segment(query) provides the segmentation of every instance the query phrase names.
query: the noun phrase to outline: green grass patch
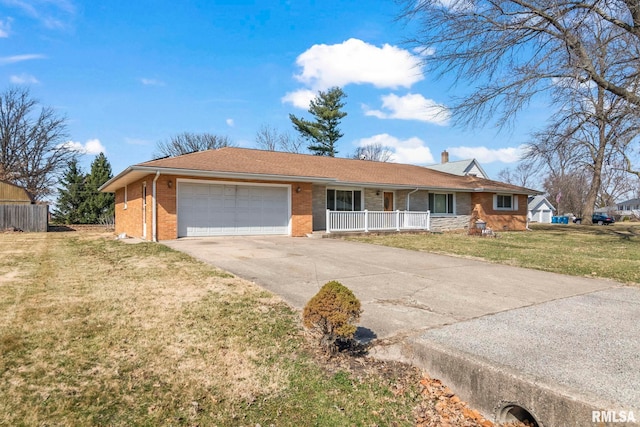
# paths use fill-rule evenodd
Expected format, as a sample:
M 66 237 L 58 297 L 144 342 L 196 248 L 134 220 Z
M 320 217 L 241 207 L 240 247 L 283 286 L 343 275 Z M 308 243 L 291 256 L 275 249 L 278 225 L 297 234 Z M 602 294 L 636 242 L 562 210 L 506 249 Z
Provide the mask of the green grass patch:
M 420 251 L 477 258 L 493 262 L 571 275 L 607 278 L 629 284 L 640 285 L 640 225 L 618 224 L 611 226 L 563 225 L 534 225 L 531 232 L 499 232 L 497 238 L 472 236 L 462 233 L 450 233 L 419 235 L 402 234 L 358 237 L 349 238 L 350 240 Z

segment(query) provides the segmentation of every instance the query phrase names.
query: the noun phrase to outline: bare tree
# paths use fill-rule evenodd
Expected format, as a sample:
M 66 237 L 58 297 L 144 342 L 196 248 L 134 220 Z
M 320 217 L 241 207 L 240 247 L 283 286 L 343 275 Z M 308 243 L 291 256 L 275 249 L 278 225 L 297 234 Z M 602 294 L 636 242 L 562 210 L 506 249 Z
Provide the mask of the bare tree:
M 382 162 L 386 162 L 390 161 L 393 155 L 393 152 L 383 145 L 379 143 L 374 143 L 358 147 L 352 157 L 356 159 L 375 161 Z
M 543 186 L 549 197 L 549 200 L 555 203 L 558 214 L 572 213 L 577 216 L 583 218 L 583 221 L 587 221 L 584 208 L 589 186 L 589 174 L 582 170 L 576 170 L 564 175 L 556 175 L 550 174 L 544 181 Z
M 227 136 L 223 136 L 207 133 L 196 133 L 184 132 L 173 136 L 167 140 L 159 141 L 156 145 L 156 151 L 153 158 L 173 157 L 200 151 L 215 149 L 232 146 L 234 145 Z
M 534 162 L 526 161 L 521 161 L 515 168 L 511 169 L 507 168 L 502 170 L 498 173 L 498 179 L 503 182 L 518 186 L 530 188 L 534 187 L 539 178 L 537 168 Z
M 0 180 L 8 181 L 25 188 L 36 200 L 40 200 L 53 192 L 57 176 L 77 153 L 64 141 L 67 137 L 66 118 L 57 115 L 51 107 L 42 107 L 38 113 L 38 101 L 31 97 L 28 89 L 12 88 L 0 94 Z
M 570 79 L 558 83 L 555 99 L 561 108 L 546 130 L 537 134 L 538 138 L 529 145 L 528 159 L 533 159 L 539 156 L 546 159 L 556 157 L 569 158 L 574 169 L 584 170 L 589 176 L 588 192 L 583 210 L 584 222 L 589 223 L 594 209 L 599 204 L 612 202 L 606 191 L 611 188 L 611 184 L 603 185 L 603 177 L 621 176 L 615 172 L 616 165 L 624 165 L 628 162 L 632 144 L 640 134 L 640 117 L 627 110 L 631 107 L 626 101 L 593 84 L 576 83 Z M 601 58 L 603 68 L 607 66 Z M 628 173 L 625 168 L 618 168 Z
M 503 124 L 529 103 L 531 97 L 541 92 L 555 90 L 555 79 L 569 79 L 581 82 L 591 82 L 616 97 L 631 105 L 640 106 L 640 3 L 636 0 L 592 0 L 581 2 L 573 0 L 500 0 L 480 1 L 458 0 L 403 0 L 406 5 L 403 16 L 420 22 L 419 30 L 412 42 L 429 51 L 429 55 L 424 55 L 425 62 L 443 76 L 454 76 L 458 82 L 470 83 L 475 89 L 454 106 L 451 112 L 458 123 L 465 122 L 471 125 L 488 122 L 496 113 L 500 113 L 498 123 Z M 605 59 L 609 66 L 605 68 L 599 66 L 600 59 Z
M 276 129 L 271 127 L 268 125 L 262 125 L 256 133 L 256 142 L 259 148 L 268 151 L 277 151 L 278 147 L 278 139 L 279 135 Z
M 284 132 L 278 132 L 278 130 L 268 125 L 262 125 L 256 133 L 256 142 L 259 148 L 269 151 L 280 151 L 294 153 L 302 153 L 304 150 L 303 145 L 305 141 L 301 138 L 293 138 L 290 133 Z
M 636 0 L 591 0 L 586 2 L 539 0 L 485 1 L 451 0 L 422 0 L 408 5 L 407 16 L 418 17 L 423 21 L 423 30 L 415 40 L 434 51 L 424 59 L 442 74 L 454 74 L 458 81 L 470 81 L 476 88 L 452 108 L 454 118 L 472 125 L 488 123 L 497 114 L 497 125 L 505 125 L 538 94 L 547 93 L 558 107 L 550 124 L 532 144 L 543 148 L 531 147 L 530 156 L 543 151 L 540 158 L 547 159 L 560 152 L 590 174 L 589 189 L 583 212 L 588 222 L 601 190 L 603 168 L 607 161 L 622 159 L 627 171 L 638 175 L 630 156 L 632 144 L 637 143 L 640 97 L 640 2 Z M 555 177 L 567 176 L 563 172 L 551 174 Z
M 601 190 L 596 201 L 596 207 L 602 207 L 613 206 L 617 202 L 634 198 L 640 181 L 637 176 L 630 174 L 624 170 L 624 166 L 620 164 L 619 160 L 614 163 L 605 164 L 602 175 L 602 179 Z
M 309 152 L 304 145 L 304 140 L 301 138 L 292 136 L 290 133 L 281 133 L 279 140 L 279 146 L 282 151 L 292 153 L 304 153 Z

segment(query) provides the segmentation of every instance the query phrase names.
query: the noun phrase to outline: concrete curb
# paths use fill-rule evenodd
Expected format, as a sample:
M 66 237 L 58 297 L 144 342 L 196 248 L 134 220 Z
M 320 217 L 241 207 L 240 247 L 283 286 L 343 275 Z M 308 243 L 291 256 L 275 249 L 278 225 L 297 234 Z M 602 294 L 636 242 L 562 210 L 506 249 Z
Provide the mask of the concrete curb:
M 579 427 L 592 426 L 629 426 L 640 427 L 639 422 L 593 422 L 593 411 L 613 410 L 618 411 L 632 411 L 636 418 L 640 413 L 640 408 L 618 408 L 616 403 L 600 401 L 597 397 L 583 395 L 554 384 L 543 384 L 519 372 L 513 372 L 509 369 L 456 350 L 452 348 L 443 346 L 420 337 L 413 337 L 408 340 L 410 351 L 406 356 L 432 376 L 441 380 L 452 388 L 460 397 L 492 420 L 499 422 L 506 422 L 516 420 L 508 414 L 510 408 L 523 408 L 531 414 L 540 427 L 571 426 Z

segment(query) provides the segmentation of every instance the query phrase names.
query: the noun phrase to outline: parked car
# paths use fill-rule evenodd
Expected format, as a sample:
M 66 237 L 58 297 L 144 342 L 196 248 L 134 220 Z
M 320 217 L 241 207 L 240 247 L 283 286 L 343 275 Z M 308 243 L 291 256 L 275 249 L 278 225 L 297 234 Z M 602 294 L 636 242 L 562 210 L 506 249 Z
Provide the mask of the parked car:
M 615 223 L 615 219 L 611 216 L 606 214 L 596 213 L 595 212 L 592 216 L 592 222 L 593 224 L 604 225 L 611 225 L 609 224 Z M 574 217 L 572 221 L 577 224 L 581 224 L 582 220 L 582 218 L 576 217 Z
M 594 213 L 592 217 L 592 222 L 593 224 L 604 225 L 608 225 L 614 223 L 615 223 L 615 219 L 611 216 L 606 214 L 598 213 Z

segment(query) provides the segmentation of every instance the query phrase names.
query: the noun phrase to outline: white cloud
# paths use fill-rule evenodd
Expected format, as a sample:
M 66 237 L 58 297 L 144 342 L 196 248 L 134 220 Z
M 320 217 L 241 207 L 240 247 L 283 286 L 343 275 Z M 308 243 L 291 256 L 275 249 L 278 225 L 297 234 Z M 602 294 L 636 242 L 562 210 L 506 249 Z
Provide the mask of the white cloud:
M 297 108 L 304 109 L 308 109 L 311 101 L 316 97 L 317 93 L 311 90 L 306 89 L 302 89 L 297 91 L 287 93 L 281 100 L 284 103 L 289 103 Z
M 66 22 L 75 15 L 76 9 L 74 3 L 69 0 L 6 0 L 2 1 L 8 6 L 19 9 L 28 16 L 38 21 L 47 28 L 52 29 L 65 29 L 67 26 Z
M 141 78 L 140 81 L 143 85 L 148 86 L 163 86 L 167 85 L 163 81 L 156 79 L 145 78 Z
M 405 140 L 401 140 L 386 133 L 376 135 L 371 137 L 358 140 L 357 145 L 360 147 L 373 144 L 379 144 L 387 148 L 393 152 L 391 161 L 399 163 L 416 164 L 430 164 L 434 163 L 434 159 L 430 150 L 420 138 L 414 137 Z
M 362 106 L 365 110 L 365 115 L 372 116 L 382 119 L 391 119 L 414 120 L 422 121 L 444 126 L 447 125 L 450 118 L 450 113 L 446 107 L 430 99 L 426 99 L 421 94 L 409 94 L 402 96 L 398 96 L 394 94 L 386 95 L 382 97 L 382 108 L 389 111 L 373 110 L 368 110 L 368 106 Z
M 14 75 L 10 76 L 10 82 L 13 84 L 36 84 L 40 83 L 34 76 L 26 74 L 22 73 L 24 74 L 18 75 Z
M 235 124 L 233 119 L 232 118 L 228 118 L 227 120 L 226 118 L 226 124 L 230 127 L 234 127 Z
M 461 159 L 469 159 L 474 158 L 481 163 L 489 163 L 497 161 L 505 163 L 515 163 L 519 161 L 525 150 L 525 146 L 523 145 L 517 147 L 511 147 L 495 149 L 491 149 L 483 146 L 477 147 L 468 147 L 464 146 L 447 148 L 447 150 L 451 155 Z
M 96 155 L 100 153 L 106 153 L 106 148 L 102 144 L 99 139 L 90 139 L 83 144 L 79 142 L 69 141 L 63 145 L 73 151 L 75 151 L 81 154 L 85 154 Z
M 331 45 L 321 44 L 315 45 L 297 57 L 296 63 L 303 69 L 295 78 L 315 91 L 327 89 L 334 86 L 342 87 L 348 84 L 371 84 L 379 88 L 387 88 L 410 87 L 415 83 L 424 79 L 420 58 L 405 50 L 385 43 L 382 47 L 375 46 L 358 39 L 352 38 L 340 44 Z
M 22 55 L 16 55 L 10 56 L 0 57 L 0 65 L 4 65 L 17 63 L 25 61 L 38 59 L 42 59 L 47 58 L 43 55 L 39 54 L 24 54 Z
M 417 47 L 411 50 L 417 55 L 421 57 L 425 57 L 430 56 L 435 54 L 435 48 L 431 47 Z
M 5 38 L 9 37 L 10 32 L 11 28 L 12 19 L 13 18 L 9 17 L 4 20 L 0 20 L 0 38 Z
M 581 81 L 577 79 L 564 77 L 562 78 L 552 77 L 551 81 L 553 85 L 563 88 L 584 89 L 592 89 L 598 86 L 594 82 L 590 80 L 586 81 Z

